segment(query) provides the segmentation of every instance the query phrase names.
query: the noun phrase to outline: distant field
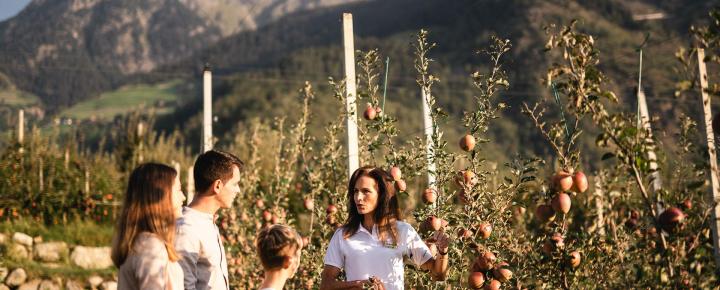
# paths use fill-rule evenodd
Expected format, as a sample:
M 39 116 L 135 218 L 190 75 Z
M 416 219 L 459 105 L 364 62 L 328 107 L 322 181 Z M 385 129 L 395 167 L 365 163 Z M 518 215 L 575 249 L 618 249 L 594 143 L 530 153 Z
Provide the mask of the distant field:
M 135 85 L 123 87 L 115 91 L 104 93 L 98 98 L 79 103 L 61 113 L 62 117 L 70 117 L 76 119 L 88 119 L 94 117 L 98 119 L 109 119 L 119 114 L 124 114 L 138 109 L 149 108 L 156 108 L 156 113 L 160 114 L 168 112 L 173 107 L 166 104 L 175 101 L 180 97 L 177 89 L 180 84 L 179 80 L 153 85 Z M 164 101 L 165 105 L 157 104 Z
M 7 106 L 28 106 L 33 105 L 39 103 L 39 99 L 35 95 L 25 92 L 17 90 L 11 89 L 0 89 L 0 106 L 6 105 Z

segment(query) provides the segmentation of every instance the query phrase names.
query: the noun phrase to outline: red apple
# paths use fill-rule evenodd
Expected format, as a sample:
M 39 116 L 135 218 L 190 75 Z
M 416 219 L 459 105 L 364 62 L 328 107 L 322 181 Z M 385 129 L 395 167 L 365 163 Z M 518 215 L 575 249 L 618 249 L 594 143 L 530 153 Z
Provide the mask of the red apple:
M 486 222 L 482 223 L 481 223 L 478 228 L 478 232 L 481 236 L 482 238 L 487 239 L 489 238 L 492 232 L 492 225 Z
M 565 171 L 559 171 L 553 178 L 553 180 L 554 186 L 556 190 L 564 192 L 569 190 L 572 188 L 573 184 L 573 180 L 572 175 Z
M 685 215 L 679 208 L 675 207 L 669 207 L 662 212 L 658 218 L 662 229 L 668 232 L 672 233 L 683 220 Z
M 312 211 L 314 208 L 314 200 L 311 198 L 308 198 L 304 199 L 304 207 L 308 210 Z
M 569 212 L 571 205 L 571 200 L 569 195 L 564 193 L 557 193 L 553 198 L 551 202 L 552 208 L 557 212 L 561 212 L 565 214 Z
M 439 231 L 443 224 L 443 220 L 434 216 L 430 216 L 426 220 L 428 224 L 433 231 Z
M 535 211 L 535 215 L 538 221 L 542 222 L 540 223 L 545 223 L 554 220 L 555 216 L 555 212 L 552 207 L 548 205 L 542 204 L 537 207 Z
M 458 231 L 458 236 L 460 239 L 464 239 L 472 237 L 473 234 L 472 231 L 469 230 L 464 228 L 460 228 Z
M 260 209 L 263 209 L 264 207 L 264 201 L 262 199 L 258 199 L 257 201 L 256 199 L 256 207 Z
M 366 120 L 371 120 L 375 119 L 376 115 L 377 112 L 375 108 L 372 107 L 372 105 L 368 104 L 367 107 L 364 112 L 363 115 Z
M 473 150 L 476 144 L 476 141 L 474 136 L 470 134 L 467 134 L 461 138 L 459 142 L 459 147 L 460 145 L 461 149 L 468 152 Z
M 497 280 L 493 280 L 495 279 L 488 281 L 488 283 L 486 283 L 483 289 L 486 290 L 499 290 L 501 286 L 501 283 Z
M 692 200 L 689 198 L 687 198 L 683 200 L 682 204 L 681 204 L 684 209 L 688 210 L 692 209 Z
M 334 215 L 338 211 L 337 207 L 333 204 L 329 204 L 326 209 L 326 213 L 329 215 Z
M 265 222 L 270 222 L 272 220 L 273 216 L 269 211 L 265 210 L 264 212 L 263 210 L 262 216 Z
M 478 256 L 473 267 L 480 271 L 488 271 L 494 268 L 494 262 L 496 261 L 496 257 L 492 252 L 488 251 L 483 251 L 482 255 Z
M 568 257 L 568 263 L 574 268 L 578 267 L 580 264 L 581 260 L 581 256 L 579 252 L 578 251 L 574 251 L 570 253 Z
M 485 281 L 484 273 L 480 272 L 471 272 L 468 278 L 468 284 L 470 288 L 475 289 L 481 289 Z
M 579 171 L 576 171 L 574 175 L 572 180 L 573 186 L 573 191 L 578 192 L 576 193 L 581 193 L 585 192 L 588 188 L 588 181 L 586 176 L 583 172 Z
M 429 204 L 435 203 L 435 202 L 437 198 L 437 194 L 435 190 L 431 188 L 427 188 L 423 193 L 422 198 L 424 203 Z
M 402 173 L 399 167 L 395 166 L 393 166 L 389 171 L 390 175 L 392 176 L 393 180 L 398 181 L 402 179 Z
M 507 282 L 512 278 L 513 272 L 509 269 L 509 265 L 507 263 L 503 262 L 502 263 L 498 263 L 493 271 L 493 277 L 501 282 Z

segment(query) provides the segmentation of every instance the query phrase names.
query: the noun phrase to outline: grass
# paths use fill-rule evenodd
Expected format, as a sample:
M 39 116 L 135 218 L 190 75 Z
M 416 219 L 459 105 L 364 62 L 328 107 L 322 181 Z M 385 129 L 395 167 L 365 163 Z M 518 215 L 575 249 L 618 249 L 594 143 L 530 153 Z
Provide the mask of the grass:
M 34 105 L 39 103 L 38 97 L 32 94 L 22 91 L 17 90 L 10 88 L 0 89 L 0 105 L 13 106 L 11 107 L 23 106 L 27 106 Z
M 4 233 L 10 240 L 15 232 L 21 232 L 34 237 L 41 236 L 44 241 L 63 241 L 71 245 L 96 246 L 110 246 L 114 229 L 112 225 L 99 224 L 88 221 L 78 221 L 72 222 L 66 225 L 46 226 L 38 222 L 26 220 L 19 220 L 12 222 L 4 222 L 0 223 L 0 232 Z
M 115 91 L 104 93 L 98 98 L 79 103 L 61 113 L 61 116 L 77 119 L 89 119 L 93 118 L 103 120 L 110 119 L 117 115 L 121 115 L 139 109 L 145 109 L 151 107 L 156 108 L 156 113 L 161 114 L 169 112 L 172 109 L 167 104 L 178 100 L 179 96 L 177 89 L 181 83 L 180 79 L 155 85 L 133 85 L 123 87 Z M 158 105 L 158 102 L 165 102 L 166 105 Z

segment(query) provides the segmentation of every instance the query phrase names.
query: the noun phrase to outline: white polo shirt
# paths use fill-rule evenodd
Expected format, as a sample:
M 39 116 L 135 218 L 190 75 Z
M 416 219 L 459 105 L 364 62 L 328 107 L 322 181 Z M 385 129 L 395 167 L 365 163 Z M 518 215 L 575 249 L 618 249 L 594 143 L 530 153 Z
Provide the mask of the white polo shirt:
M 403 261 L 405 257 L 418 267 L 432 258 L 431 252 L 415 230 L 408 223 L 397 221 L 398 239 L 397 246 L 385 245 L 390 243 L 391 238 L 384 243 L 379 240 L 377 226 L 375 225 L 371 233 L 361 226 L 355 234 L 347 239 L 343 238 L 343 228 L 336 230 L 331 240 L 324 258 L 324 264 L 336 267 L 345 270 L 347 281 L 362 280 L 368 279 L 372 276 L 378 277 L 383 283 L 387 290 L 395 290 L 404 289 L 404 266 Z

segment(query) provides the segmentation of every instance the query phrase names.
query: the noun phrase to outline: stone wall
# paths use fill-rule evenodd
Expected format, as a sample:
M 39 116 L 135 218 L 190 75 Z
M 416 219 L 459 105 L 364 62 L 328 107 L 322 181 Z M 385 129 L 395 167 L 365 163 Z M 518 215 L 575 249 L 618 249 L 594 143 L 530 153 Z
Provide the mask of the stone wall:
M 0 290 L 7 290 L 14 289 L 21 290 L 90 289 L 113 290 L 117 288 L 116 277 L 104 278 L 100 275 L 94 274 L 85 279 L 74 279 L 63 277 L 55 277 L 32 275 L 27 273 L 23 267 L 9 268 L 2 261 L 7 259 L 19 262 L 37 262 L 47 268 L 76 267 L 86 270 L 90 273 L 111 268 L 113 264 L 110 255 L 111 247 L 89 247 L 78 245 L 69 245 L 65 242 L 49 241 L 43 241 L 42 237 L 32 237 L 24 233 L 16 232 L 9 236 L 0 233 L 0 246 L 3 250 L 0 255 Z

